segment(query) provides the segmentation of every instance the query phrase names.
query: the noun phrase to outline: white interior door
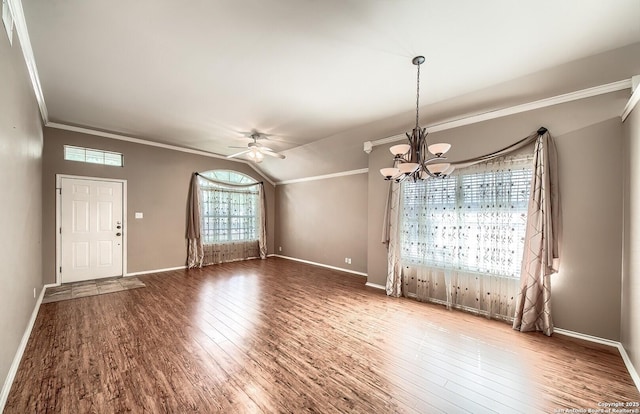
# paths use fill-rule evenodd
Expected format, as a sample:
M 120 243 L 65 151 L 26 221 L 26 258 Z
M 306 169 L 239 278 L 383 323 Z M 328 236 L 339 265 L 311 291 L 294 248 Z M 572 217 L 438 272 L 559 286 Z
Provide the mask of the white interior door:
M 61 226 L 60 230 L 61 250 L 61 282 L 65 283 L 123 275 L 123 186 L 122 182 L 67 178 L 61 178 Z

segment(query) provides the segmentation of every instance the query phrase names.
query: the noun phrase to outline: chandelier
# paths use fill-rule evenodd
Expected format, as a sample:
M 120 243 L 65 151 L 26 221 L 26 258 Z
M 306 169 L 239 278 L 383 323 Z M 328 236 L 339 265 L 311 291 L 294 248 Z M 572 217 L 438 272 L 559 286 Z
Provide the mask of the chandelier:
M 384 168 L 379 171 L 386 180 L 393 180 L 400 182 L 408 178 L 415 180 L 423 180 L 432 177 L 444 177 L 453 172 L 454 168 L 450 163 L 446 162 L 447 158 L 443 155 L 452 147 L 447 143 L 437 143 L 428 145 L 426 128 L 419 128 L 419 104 L 420 82 L 420 65 L 425 62 L 425 58 L 422 56 L 413 57 L 412 63 L 417 66 L 416 118 L 415 127 L 411 134 L 406 133 L 408 140 L 408 144 L 402 144 L 391 146 L 390 151 L 393 155 L 393 167 Z

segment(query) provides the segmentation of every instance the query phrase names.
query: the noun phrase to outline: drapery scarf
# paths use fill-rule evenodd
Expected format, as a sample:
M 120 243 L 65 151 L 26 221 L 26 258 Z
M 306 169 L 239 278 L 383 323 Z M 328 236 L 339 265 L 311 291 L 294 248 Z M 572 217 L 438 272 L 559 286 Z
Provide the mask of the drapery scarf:
M 188 199 L 187 212 L 187 229 L 186 234 L 187 242 L 187 268 L 202 267 L 204 260 L 204 245 L 201 232 L 201 207 L 199 179 L 207 181 L 223 187 L 233 188 L 258 186 L 259 202 L 260 208 L 259 237 L 258 241 L 260 258 L 265 259 L 267 255 L 266 234 L 266 204 L 264 186 L 263 182 L 247 184 L 235 184 L 213 180 L 196 172 L 192 174 Z
M 540 128 L 537 132 L 513 144 L 492 153 L 454 163 L 455 168 L 462 168 L 511 154 L 535 142 L 534 171 L 531 186 L 524 254 L 522 267 L 520 292 L 517 301 L 514 328 L 522 331 L 540 330 L 549 336 L 553 331 L 550 306 L 550 275 L 558 270 L 559 260 L 560 210 L 557 171 L 557 157 L 554 142 L 546 128 Z M 388 247 L 388 273 L 386 285 L 386 294 L 395 297 L 408 294 L 403 287 L 403 270 L 400 260 L 400 226 L 402 207 L 400 184 L 390 180 L 389 189 L 384 218 L 382 240 Z

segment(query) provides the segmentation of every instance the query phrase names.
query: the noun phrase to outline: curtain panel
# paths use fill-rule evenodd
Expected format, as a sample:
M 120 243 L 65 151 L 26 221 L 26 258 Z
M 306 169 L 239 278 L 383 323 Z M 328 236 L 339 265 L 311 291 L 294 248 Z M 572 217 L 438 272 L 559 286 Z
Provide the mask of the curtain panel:
M 187 266 L 190 268 L 229 261 L 233 261 L 259 257 L 265 259 L 267 255 L 266 232 L 266 206 L 264 186 L 262 182 L 246 184 L 236 184 L 215 180 L 204 176 L 196 172 L 192 175 L 187 212 Z M 204 181 L 202 182 L 215 184 L 215 188 L 207 189 L 211 194 L 207 194 L 207 202 L 216 204 L 216 200 L 221 203 L 224 197 L 233 197 L 234 189 L 257 187 L 258 193 L 258 221 L 256 231 L 258 240 L 218 242 L 214 240 L 206 242 L 203 236 L 202 197 L 202 190 L 199 179 Z M 236 200 L 224 200 L 228 203 L 239 202 Z M 216 229 L 208 229 L 210 233 Z M 237 231 L 247 230 L 241 228 Z M 249 229 L 252 233 L 255 229 Z
M 384 225 L 385 231 L 383 235 L 383 242 L 386 241 L 388 249 L 388 272 L 386 284 L 386 292 L 388 296 L 398 297 L 402 295 L 407 295 L 406 291 L 403 292 L 402 273 L 400 233 L 400 226 L 402 209 L 401 200 L 401 184 L 389 181 L 389 194 L 387 202 L 388 213 Z
M 201 236 L 201 215 L 200 188 L 197 173 L 194 173 L 191 178 L 188 200 L 187 213 L 187 230 L 186 234 L 187 242 L 187 268 L 202 267 L 204 254 L 203 248 L 203 244 Z
M 516 311 L 513 328 L 522 331 L 540 331 L 549 336 L 553 333 L 553 322 L 551 312 L 551 274 L 558 272 L 560 261 L 560 234 L 561 230 L 560 203 L 557 168 L 557 154 L 554 141 L 548 132 L 537 138 L 534 154 L 534 174 L 532 180 L 522 269 L 520 290 L 517 299 Z

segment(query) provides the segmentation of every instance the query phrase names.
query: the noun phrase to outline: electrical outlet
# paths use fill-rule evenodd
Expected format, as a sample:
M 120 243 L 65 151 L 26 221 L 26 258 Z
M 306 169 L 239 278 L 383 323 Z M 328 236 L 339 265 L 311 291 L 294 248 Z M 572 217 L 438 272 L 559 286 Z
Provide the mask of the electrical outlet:
M 348 260 L 348 262 L 346 263 L 351 264 L 351 258 L 347 258 Z
M 282 252 L 282 248 L 283 247 L 279 246 L 279 252 Z
M 36 298 L 36 288 L 34 288 L 33 291 L 33 297 Z
M 345 263 L 348 263 L 348 258 L 345 257 Z

